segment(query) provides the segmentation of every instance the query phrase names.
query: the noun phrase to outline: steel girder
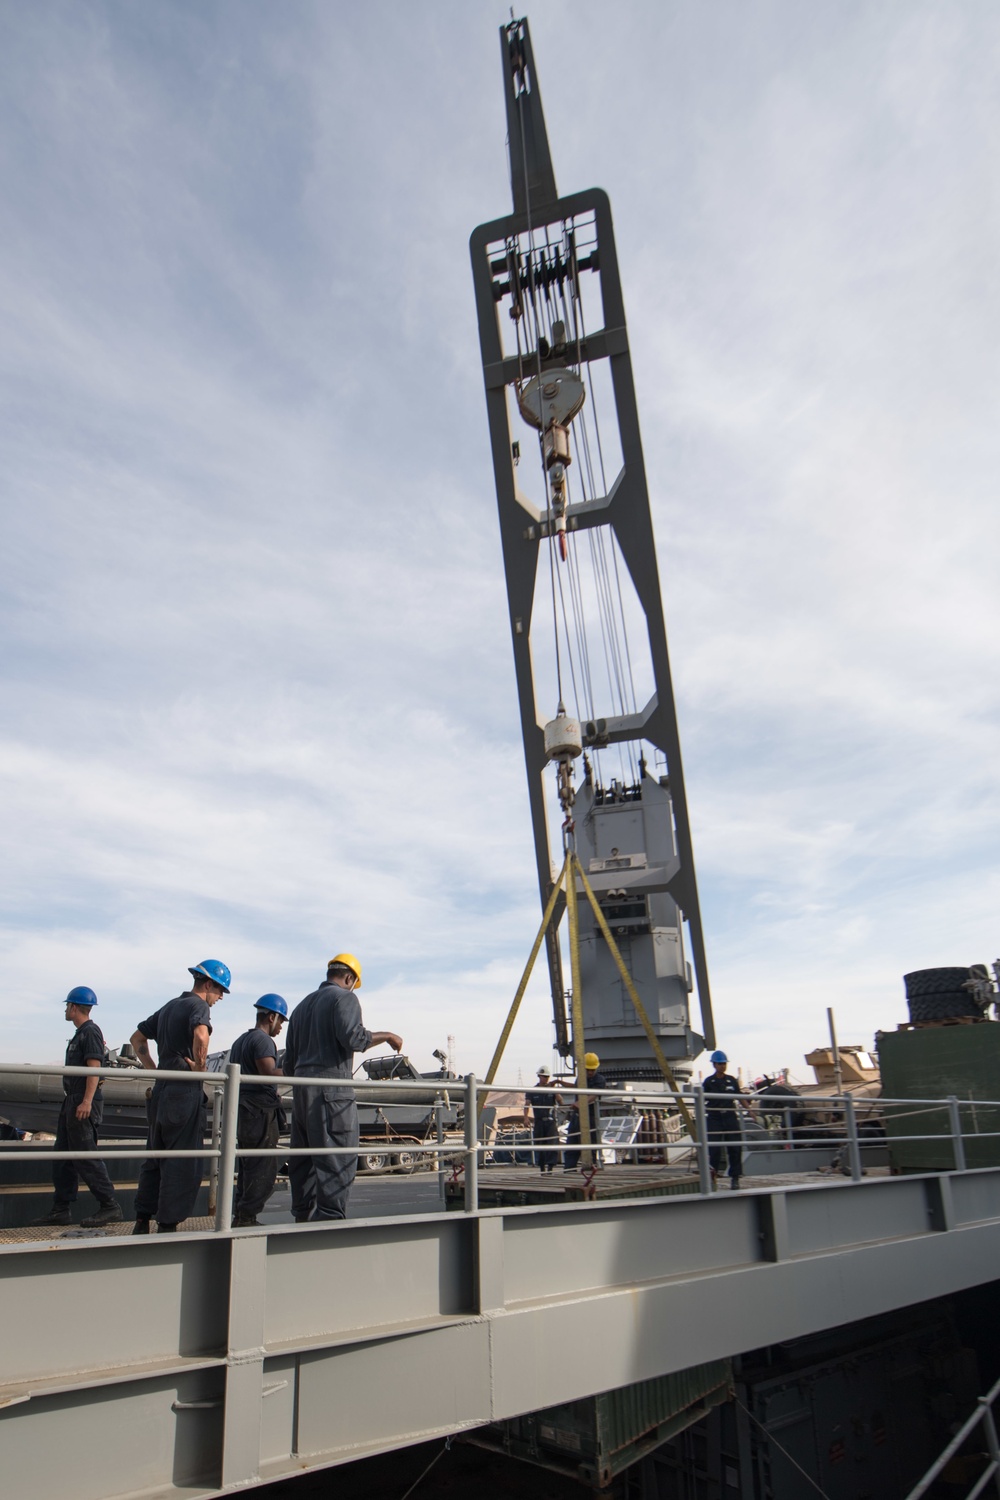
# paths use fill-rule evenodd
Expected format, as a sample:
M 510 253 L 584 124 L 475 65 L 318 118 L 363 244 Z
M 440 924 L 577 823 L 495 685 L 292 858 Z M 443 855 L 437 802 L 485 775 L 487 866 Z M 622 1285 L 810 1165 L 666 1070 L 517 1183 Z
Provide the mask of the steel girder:
M 213 1496 L 455 1432 L 958 1291 L 994 1279 L 1000 1251 L 1000 1168 L 747 1193 L 304 1226 L 226 1234 L 76 1241 L 0 1247 L 0 1460 L 10 1493 L 55 1500 L 71 1490 L 78 1500 Z M 84 1430 L 89 1452 L 108 1456 L 98 1464 L 81 1458 Z M 79 1315 L 97 1306 L 101 1319 Z

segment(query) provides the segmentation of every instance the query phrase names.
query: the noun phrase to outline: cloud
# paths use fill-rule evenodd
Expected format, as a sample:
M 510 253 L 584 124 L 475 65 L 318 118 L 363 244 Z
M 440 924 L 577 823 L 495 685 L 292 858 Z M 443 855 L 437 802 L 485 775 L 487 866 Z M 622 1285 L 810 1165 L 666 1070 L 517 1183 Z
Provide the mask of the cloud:
M 233 964 L 238 990 L 216 1014 L 218 1039 L 230 1039 L 257 993 L 308 991 L 332 944 L 363 953 L 369 1017 L 400 1030 L 420 1062 L 454 1032 L 461 1066 L 484 1070 L 539 919 L 467 249 L 469 229 L 508 206 L 495 12 L 487 5 L 441 4 L 408 26 L 384 3 L 360 11 L 225 4 L 157 11 L 59 5 L 13 17 L 0 74 L 0 285 L 4 538 L 0 569 L 5 715 L 0 743 L 4 796 L 3 973 L 17 1057 L 59 1055 L 59 1000 L 72 983 L 92 982 L 115 1041 L 184 981 L 186 965 L 212 953 Z M 560 189 L 604 182 L 615 209 L 720 1034 L 748 1069 L 787 1064 L 822 1039 L 828 1003 L 854 1041 L 901 1019 L 904 969 L 991 957 L 996 908 L 997 602 L 998 215 L 992 186 L 1000 28 L 991 7 L 806 10 L 783 0 L 754 9 L 550 4 L 531 19 Z M 551 1042 L 545 975 L 537 975 L 512 1038 L 509 1068 L 532 1072 Z M 544 712 L 551 675 L 541 592 L 537 646 Z M 629 615 L 642 698 L 641 634 Z

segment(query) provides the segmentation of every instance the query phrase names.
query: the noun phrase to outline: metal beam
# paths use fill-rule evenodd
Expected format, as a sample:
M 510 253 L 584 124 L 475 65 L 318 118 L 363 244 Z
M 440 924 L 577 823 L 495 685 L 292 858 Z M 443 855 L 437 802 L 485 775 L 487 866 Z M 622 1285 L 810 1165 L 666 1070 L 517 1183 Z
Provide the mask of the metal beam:
M 995 1279 L 1000 1247 L 1000 1168 L 744 1193 L 287 1227 L 232 1233 L 0 1246 L 0 1450 L 10 1493 L 55 1500 L 70 1489 L 84 1500 L 186 1495 L 199 1500 L 487 1423 L 941 1296 Z M 114 1452 L 114 1465 L 80 1465 L 78 1439 L 84 1422 L 97 1451 Z M 108 1311 L 100 1320 L 79 1318 L 78 1309 L 97 1303 Z

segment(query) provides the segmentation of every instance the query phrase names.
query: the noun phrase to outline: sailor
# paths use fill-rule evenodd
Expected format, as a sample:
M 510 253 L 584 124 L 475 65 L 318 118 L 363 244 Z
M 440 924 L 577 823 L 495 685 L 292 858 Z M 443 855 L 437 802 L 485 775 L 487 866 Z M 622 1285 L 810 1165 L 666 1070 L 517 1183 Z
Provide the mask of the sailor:
M 742 1157 L 742 1142 L 737 1115 L 737 1106 L 749 1115 L 750 1111 L 741 1099 L 741 1088 L 738 1080 L 726 1072 L 728 1057 L 723 1051 L 718 1050 L 710 1054 L 715 1073 L 703 1082 L 702 1089 L 706 1097 L 709 1153 L 713 1179 L 722 1169 L 724 1151 L 728 1156 L 728 1170 L 732 1191 L 740 1187 Z
M 353 1147 L 353 1154 L 291 1156 L 289 1167 L 294 1221 L 344 1219 L 356 1170 L 359 1133 L 357 1109 L 352 1088 L 304 1087 L 293 1089 L 291 1147 Z M 284 1059 L 285 1076 L 351 1079 L 354 1054 L 387 1042 L 399 1054 L 403 1045 L 401 1037 L 390 1031 L 372 1032 L 365 1027 L 354 991 L 360 987 L 362 970 L 357 957 L 342 952 L 329 961 L 325 983 L 298 1004 L 290 1020 Z
M 229 1063 L 238 1063 L 244 1075 L 260 1075 L 268 1079 L 281 1076 L 275 1042 L 288 1016 L 288 1006 L 283 997 L 273 992 L 260 997 L 255 1004 L 257 1015 L 256 1025 L 238 1038 L 230 1048 Z M 271 1081 L 259 1084 L 241 1083 L 237 1133 L 238 1148 L 276 1148 L 286 1124 L 276 1085 Z M 239 1158 L 232 1228 L 250 1227 L 258 1223 L 257 1216 L 273 1192 L 278 1168 L 278 1156 Z
M 550 1070 L 543 1064 L 537 1071 L 538 1091 L 529 1091 L 525 1097 L 525 1123 L 528 1124 L 528 1110 L 530 1106 L 532 1118 L 532 1138 L 534 1146 L 553 1147 L 558 1145 L 555 1111 L 555 1094 L 540 1091 L 550 1089 Z M 534 1164 L 540 1167 L 541 1173 L 554 1172 L 560 1154 L 556 1149 L 535 1151 Z
M 211 1024 L 210 1009 L 230 990 L 231 976 L 229 968 L 219 960 L 209 959 L 188 969 L 194 981 L 190 987 L 139 1024 L 130 1041 L 144 1069 L 205 1072 Z M 134 1234 L 149 1234 L 151 1219 L 156 1218 L 160 1233 L 176 1231 L 178 1223 L 189 1217 L 195 1205 L 203 1173 L 203 1161 L 197 1157 L 163 1158 L 144 1159 L 136 1191 Z M 148 1128 L 147 1149 L 197 1151 L 203 1146 L 205 1129 L 205 1097 L 202 1083 L 160 1080 L 154 1084 L 147 1108 Z M 157 1044 L 158 1063 L 154 1063 L 148 1048 L 150 1040 Z
M 596 1053 L 586 1052 L 584 1059 L 584 1064 L 586 1071 L 586 1088 L 591 1089 L 602 1089 L 607 1087 L 606 1079 L 600 1072 L 600 1059 Z M 567 1139 L 567 1143 L 576 1144 L 581 1143 L 580 1115 L 580 1096 L 577 1095 L 569 1117 Z M 599 1134 L 599 1101 L 595 1098 L 589 1098 L 590 1133 L 592 1142 L 596 1142 Z M 582 1154 L 578 1151 L 567 1151 L 564 1155 L 564 1172 L 576 1171 Z M 596 1156 L 594 1160 L 595 1165 L 599 1165 Z
M 82 1221 L 84 1227 L 99 1227 L 121 1221 L 123 1214 L 104 1161 L 91 1154 L 72 1161 L 53 1161 L 54 1204 L 50 1214 L 33 1222 L 38 1226 L 71 1224 L 71 1204 L 77 1199 L 79 1179 L 83 1179 L 98 1201 L 98 1212 Z M 54 1151 L 78 1150 L 92 1153 L 96 1150 L 103 1113 L 102 1083 L 96 1072 L 92 1077 L 68 1076 L 63 1077 L 64 1098 L 58 1121 Z M 106 1050 L 102 1032 L 92 1017 L 93 1008 L 98 1003 L 94 990 L 79 985 L 66 996 L 65 1019 L 73 1024 L 75 1031 L 66 1048 L 65 1062 L 66 1066 L 98 1068 L 105 1064 Z

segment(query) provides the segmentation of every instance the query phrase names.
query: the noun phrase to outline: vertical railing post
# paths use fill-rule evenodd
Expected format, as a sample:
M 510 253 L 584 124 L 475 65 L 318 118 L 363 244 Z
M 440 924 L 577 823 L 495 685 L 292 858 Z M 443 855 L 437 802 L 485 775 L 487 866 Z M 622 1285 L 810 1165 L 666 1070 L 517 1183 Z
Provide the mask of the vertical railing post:
M 230 1230 L 233 1212 L 234 1178 L 236 1167 L 237 1136 L 241 1070 L 239 1064 L 231 1063 L 226 1068 L 227 1080 L 222 1115 L 217 1199 L 215 1215 L 215 1231 Z
M 707 1115 L 703 1091 L 700 1085 L 695 1085 L 693 1091 L 694 1095 L 695 1117 L 697 1134 L 696 1149 L 699 1177 L 699 1190 L 702 1195 L 709 1195 L 712 1191 L 711 1169 L 707 1133 Z
M 436 1165 L 440 1206 L 443 1212 L 446 1207 L 446 1172 L 443 1151 L 444 1138 L 443 1117 L 443 1102 L 440 1096 L 435 1099 L 434 1109 L 435 1137 L 438 1148 L 436 1155 Z
M 465 1212 L 474 1214 L 478 1208 L 478 1126 L 479 1122 L 477 1081 L 474 1073 L 466 1075 L 465 1122 Z
M 217 1151 L 220 1145 L 223 1086 L 215 1083 L 212 1087 L 212 1104 L 211 1143 L 213 1151 Z M 211 1161 L 209 1180 L 208 1214 L 214 1216 L 217 1208 L 217 1195 L 219 1176 L 219 1157 L 213 1156 Z
M 948 1096 L 948 1105 L 955 1171 L 966 1171 L 966 1161 L 964 1143 L 961 1127 L 960 1108 L 957 1096 Z
M 863 1176 L 863 1171 L 854 1102 L 852 1096 L 846 1094 L 842 1096 L 847 1133 L 848 1153 L 852 1180 L 856 1182 L 861 1180 Z
M 783 1111 L 785 1127 L 785 1141 L 782 1149 L 788 1150 L 792 1149 L 792 1111 L 786 1106 Z

